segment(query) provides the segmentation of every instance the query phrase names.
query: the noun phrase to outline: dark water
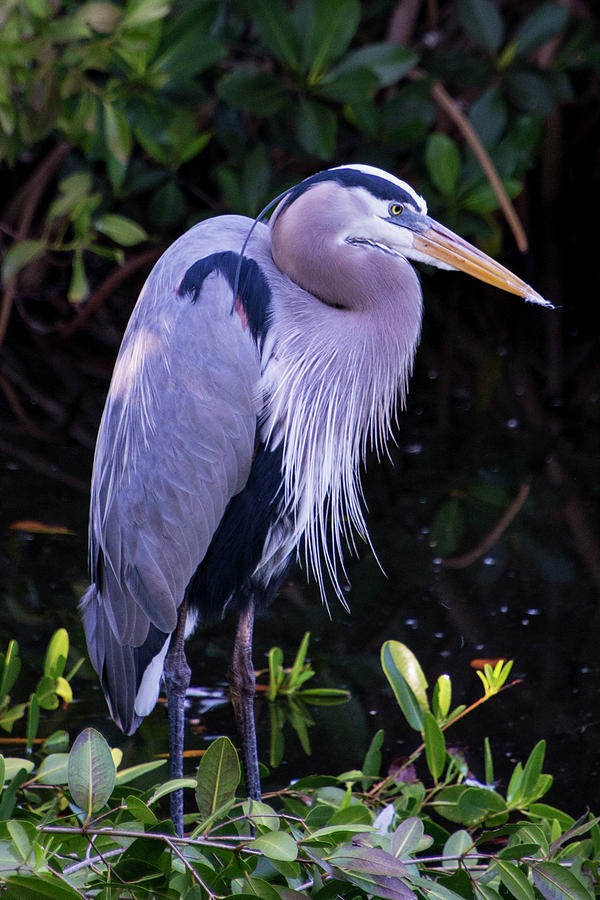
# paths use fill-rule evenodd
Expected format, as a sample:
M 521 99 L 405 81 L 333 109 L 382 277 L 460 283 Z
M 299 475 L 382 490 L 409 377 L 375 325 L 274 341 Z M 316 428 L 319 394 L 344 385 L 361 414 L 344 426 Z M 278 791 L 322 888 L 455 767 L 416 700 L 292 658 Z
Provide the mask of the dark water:
M 530 425 L 516 390 L 494 372 L 503 365 L 501 351 L 478 357 L 478 384 L 460 377 L 447 386 L 443 370 L 426 346 L 415 375 L 409 406 L 390 460 L 370 462 L 366 493 L 372 535 L 385 575 L 368 549 L 349 566 L 351 616 L 332 600 L 330 619 L 301 571 L 295 571 L 271 610 L 257 622 L 255 664 L 261 668 L 271 645 L 282 646 L 288 665 L 304 631 L 311 631 L 310 656 L 317 674 L 312 684 L 350 689 L 352 702 L 337 708 L 312 708 L 311 758 L 306 757 L 288 725 L 285 758 L 267 786 L 310 772 L 335 773 L 359 766 L 375 729 L 385 729 L 384 766 L 413 749 L 418 742 L 398 712 L 379 665 L 379 648 L 386 639 L 402 640 L 417 654 L 431 686 L 443 671 L 452 676 L 455 703 L 470 703 L 480 695 L 479 682 L 469 663 L 474 658 L 512 657 L 520 684 L 488 703 L 447 733 L 450 742 L 464 751 L 475 776 L 483 777 L 483 736 L 491 738 L 498 776 L 505 781 L 516 759 L 523 760 L 540 737 L 548 740 L 546 768 L 556 779 L 547 801 L 576 815 L 599 804 L 600 744 L 600 629 L 597 539 L 598 440 L 571 416 L 554 431 Z M 25 666 L 13 699 L 21 700 L 38 670 L 48 637 L 60 625 L 70 630 L 74 658 L 85 651 L 76 603 L 86 584 L 86 495 L 60 481 L 60 472 L 87 481 L 91 453 L 64 443 L 47 451 L 57 479 L 33 472 L 18 453 L 0 458 L 0 639 L 3 648 L 10 636 L 19 639 Z M 89 665 L 74 680 L 75 704 L 59 720 L 74 733 L 92 722 L 125 751 L 127 762 L 166 750 L 166 712 L 159 707 L 133 738 L 124 738 L 106 717 L 103 700 Z M 194 686 L 216 687 L 225 683 L 234 623 L 228 621 L 195 637 L 189 646 Z M 525 481 L 531 485 L 529 498 L 503 535 L 467 569 L 448 569 L 439 564 L 440 549 L 450 555 L 467 553 L 491 533 Z M 203 747 L 206 736 L 235 732 L 228 703 L 208 708 L 193 699 L 187 736 L 189 747 Z M 10 524 L 25 518 L 66 526 L 74 535 L 34 535 L 8 529 Z M 257 709 L 261 758 L 268 759 L 269 705 L 259 699 Z M 494 378 L 495 402 L 485 405 L 486 378 Z M 554 422 L 563 412 L 552 408 L 543 421 Z

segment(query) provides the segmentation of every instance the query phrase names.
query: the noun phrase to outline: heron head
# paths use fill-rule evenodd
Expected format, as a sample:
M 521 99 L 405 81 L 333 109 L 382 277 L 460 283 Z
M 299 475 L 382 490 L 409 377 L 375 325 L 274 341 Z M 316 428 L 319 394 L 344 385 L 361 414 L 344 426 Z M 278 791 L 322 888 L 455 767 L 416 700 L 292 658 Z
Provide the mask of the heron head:
M 369 262 L 382 261 L 383 256 L 426 263 L 442 269 L 459 270 L 511 293 L 524 297 L 528 301 L 544 305 L 551 305 L 519 277 L 428 215 L 426 202 L 407 183 L 380 169 L 365 165 L 344 165 L 321 172 L 306 179 L 287 193 L 277 207 L 271 219 L 271 227 L 274 259 L 284 272 L 288 259 L 304 245 L 312 256 L 327 240 L 330 247 L 353 248 L 357 253 L 368 254 Z M 311 239 L 306 235 L 310 229 Z

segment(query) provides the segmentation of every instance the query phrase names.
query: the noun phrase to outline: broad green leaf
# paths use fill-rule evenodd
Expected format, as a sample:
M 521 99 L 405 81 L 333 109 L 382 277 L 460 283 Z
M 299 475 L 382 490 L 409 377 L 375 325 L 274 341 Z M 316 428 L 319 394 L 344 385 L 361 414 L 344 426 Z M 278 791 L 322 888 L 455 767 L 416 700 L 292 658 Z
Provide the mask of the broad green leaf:
M 280 0 L 249 0 L 246 5 L 251 16 L 252 22 L 265 46 L 282 62 L 295 71 L 300 71 L 298 40 L 285 4 Z
M 179 789 L 196 788 L 197 784 L 197 779 L 189 777 L 182 777 L 184 778 L 170 779 L 159 787 L 155 789 L 148 801 L 148 805 L 153 805 L 165 796 Z
M 472 836 L 466 831 L 462 829 L 451 834 L 445 843 L 443 850 L 443 857 L 442 864 L 445 869 L 450 869 L 454 870 L 459 868 L 459 860 L 453 858 L 449 859 L 445 857 L 459 857 L 466 853 L 474 851 L 474 841 Z
M 171 7 L 169 0 L 139 0 L 139 2 L 127 4 L 127 9 L 121 26 L 123 31 L 125 31 L 145 25 L 163 18 L 168 15 Z
M 0 753 L 0 794 L 2 790 L 5 782 L 6 774 L 5 760 L 3 755 Z
M 372 43 L 346 54 L 339 64 L 328 73 L 334 78 L 348 72 L 359 69 L 368 69 L 376 76 L 380 87 L 386 87 L 396 83 L 412 68 L 418 63 L 418 56 L 415 52 L 405 47 L 388 43 Z
M 501 13 L 496 3 L 491 0 L 459 0 L 458 8 L 460 19 L 465 30 L 475 45 L 482 47 L 492 53 L 496 52 L 500 47 L 504 39 L 505 28 Z
M 334 154 L 337 134 L 337 119 L 334 111 L 326 105 L 312 100 L 302 99 L 299 104 L 296 124 L 299 141 L 306 152 L 325 160 L 331 159 Z
M 442 674 L 438 678 L 434 687 L 432 698 L 432 711 L 436 718 L 442 719 L 446 719 L 450 708 L 452 696 L 452 687 L 450 677 L 446 674 Z
M 4 775 L 5 783 L 10 782 L 18 773 L 22 768 L 28 774 L 32 772 L 34 768 L 34 764 L 33 760 L 8 757 L 4 757 Z
M 525 875 L 518 866 L 503 859 L 496 859 L 496 866 L 502 883 L 507 890 L 518 900 L 534 900 L 534 891 L 532 886 Z
M 568 16 L 568 8 L 556 3 L 543 3 L 532 11 L 521 23 L 518 28 L 515 37 L 517 52 L 522 55 L 527 55 L 545 44 L 559 33 L 566 23 Z
M 486 884 L 484 884 L 480 881 L 476 881 L 474 885 L 475 896 L 476 900 L 503 900 L 502 896 L 493 888 Z
M 423 732 L 423 718 L 422 711 L 428 709 L 427 690 L 427 682 L 420 666 L 414 654 L 402 643 L 395 641 L 388 641 L 383 644 L 381 651 L 381 663 L 385 674 L 393 690 L 399 705 L 410 726 L 418 731 Z
M 536 787 L 541 774 L 545 755 L 546 745 L 545 741 L 541 740 L 536 745 L 532 751 L 524 767 L 522 776 L 521 789 L 522 796 L 524 801 L 529 797 L 536 793 Z
M 123 246 L 132 246 L 146 240 L 148 236 L 145 230 L 132 220 L 123 216 L 115 214 L 106 214 L 96 219 L 94 223 L 96 228 L 101 232 L 116 242 Z
M 492 86 L 483 92 L 479 98 L 473 103 L 469 115 L 469 121 L 486 147 L 495 146 L 504 133 L 507 121 L 507 107 L 498 86 Z
M 111 184 L 114 190 L 119 190 L 123 183 L 132 148 L 132 137 L 131 130 L 128 120 L 122 111 L 111 103 L 103 102 L 103 120 L 104 140 L 106 152 L 105 157 Z
M 31 875 L 25 874 L 10 875 L 6 877 L 2 896 L 4 900 L 35 900 L 39 898 L 43 900 L 81 900 L 82 894 L 77 890 L 69 885 L 63 878 L 48 872 L 37 872 Z
M 377 77 L 369 69 L 357 69 L 338 73 L 329 73 L 316 85 L 315 90 L 320 96 L 346 104 L 372 103 L 371 97 L 378 86 Z
M 533 883 L 546 900 L 593 900 L 592 894 L 570 870 L 555 862 L 540 862 L 532 865 L 532 873 Z
M 16 852 L 22 863 L 28 863 L 32 848 L 32 844 L 35 840 L 37 835 L 34 827 L 29 823 L 22 823 L 15 820 L 7 821 L 7 829 L 9 833 Z
M 446 749 L 445 738 L 433 715 L 426 709 L 423 714 L 425 750 L 426 759 L 429 770 L 436 783 L 445 768 L 446 760 Z
M 133 780 L 149 773 L 162 766 L 166 765 L 166 760 L 153 760 L 153 761 L 121 769 L 117 772 L 116 779 L 116 784 L 121 785 L 128 783 Z
M 507 805 L 504 799 L 494 791 L 476 787 L 468 787 L 461 795 L 458 801 L 458 809 L 461 814 L 463 823 L 469 826 L 477 824 L 486 819 L 492 818 L 496 824 L 507 819 Z
M 373 777 L 377 777 L 380 773 L 382 757 L 381 750 L 384 738 L 384 731 L 380 728 L 373 737 L 365 756 L 362 768 L 363 773 L 367 776 Z
M 202 818 L 206 819 L 227 803 L 233 801 L 241 777 L 240 766 L 237 752 L 231 741 L 226 737 L 221 737 L 211 743 L 200 761 L 197 774 L 197 784 L 195 793 L 198 809 Z
M 9 733 L 12 732 L 15 722 L 23 717 L 27 708 L 27 704 L 21 703 L 9 707 L 0 717 L 0 727 Z
M 157 824 L 158 820 L 152 809 L 140 798 L 134 795 L 129 795 L 126 800 L 126 805 L 132 815 L 140 822 L 147 826 L 153 827 Z
M 297 858 L 298 852 L 298 848 L 296 843 L 290 835 L 284 832 L 277 831 L 275 832 L 270 832 L 261 836 L 248 844 L 248 848 L 260 850 L 267 858 L 291 862 Z
M 366 874 L 385 876 L 391 878 L 403 878 L 409 876 L 409 870 L 397 857 L 380 848 L 346 846 L 337 848 L 333 855 L 325 857 L 329 863 L 344 871 L 349 869 L 355 872 L 362 872 Z
M 409 817 L 402 822 L 392 834 L 391 847 L 391 851 L 394 856 L 400 858 L 404 858 L 419 849 L 424 836 L 424 826 L 422 820 L 416 817 Z
M 438 131 L 428 136 L 425 148 L 425 162 L 429 176 L 436 187 L 444 197 L 450 197 L 455 194 L 457 187 L 461 169 L 461 159 L 457 144 L 450 138 Z
M 452 786 L 442 789 L 431 802 L 437 813 L 448 820 L 459 823 L 463 823 L 463 813 L 459 807 L 459 803 L 462 796 L 469 788 L 464 785 L 452 785 Z
M 309 81 L 314 81 L 334 62 L 341 57 L 348 46 L 358 26 L 360 15 L 360 0 L 338 0 L 334 3 L 329 0 L 310 0 L 310 12 L 308 26 L 304 34 L 303 51 L 303 61 L 308 73 Z
M 69 753 L 51 753 L 42 762 L 40 767 L 36 775 L 36 781 L 49 785 L 60 785 L 68 783 L 68 767 Z
M 61 628 L 54 633 L 49 642 L 44 662 L 44 674 L 52 678 L 57 678 L 63 675 L 69 651 L 69 638 L 66 629 Z
M 274 74 L 248 66 L 239 68 L 219 81 L 217 88 L 219 96 L 230 106 L 236 109 L 243 109 L 251 114 L 261 118 L 269 117 L 280 111 L 289 101 L 289 96 L 280 79 L 276 78 Z
M 89 818 L 105 805 L 115 785 L 116 773 L 109 745 L 99 732 L 91 728 L 86 728 L 76 739 L 69 755 L 68 766 L 68 784 L 75 803 Z
M 25 266 L 39 258 L 45 253 L 46 245 L 44 241 L 38 240 L 26 240 L 13 244 L 7 252 L 2 263 L 2 283 L 6 285 L 15 279 L 19 273 Z
M 255 800 L 247 800 L 242 805 L 243 813 L 251 820 L 253 824 L 262 826 L 272 831 L 278 831 L 280 827 L 280 820 L 279 816 L 272 807 L 265 803 Z

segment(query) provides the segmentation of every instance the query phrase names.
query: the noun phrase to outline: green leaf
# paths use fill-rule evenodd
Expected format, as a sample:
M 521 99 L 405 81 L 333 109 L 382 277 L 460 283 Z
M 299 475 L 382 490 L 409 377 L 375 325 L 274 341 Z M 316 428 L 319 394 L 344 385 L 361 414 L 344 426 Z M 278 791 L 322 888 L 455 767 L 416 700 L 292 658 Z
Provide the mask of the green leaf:
M 474 850 L 474 839 L 467 831 L 460 829 L 449 836 L 444 845 L 443 852 L 443 857 L 459 857 Z M 441 863 L 445 869 L 459 869 L 459 861 L 456 859 L 448 859 L 444 858 Z M 463 861 L 466 863 L 471 861 Z
M 153 760 L 153 761 L 118 770 L 116 777 L 116 785 L 122 785 L 128 783 L 135 779 L 153 771 L 162 766 L 166 765 L 166 760 Z
M 12 245 L 5 255 L 2 265 L 2 283 L 5 285 L 13 281 L 25 266 L 39 258 L 45 253 L 46 247 L 45 243 L 40 240 L 26 240 Z
M 68 783 L 68 767 L 69 753 L 51 753 L 42 762 L 40 767 L 36 775 L 36 781 L 48 785 L 60 785 Z
M 72 275 L 68 293 L 68 298 L 71 303 L 77 304 L 87 297 L 89 290 L 89 286 L 84 265 L 82 248 L 78 247 L 75 251 L 73 261 Z
M 290 688 L 294 689 L 302 671 L 306 658 L 310 636 L 310 632 L 305 632 L 299 647 L 289 675 Z
M 453 554 L 458 549 L 462 536 L 464 524 L 464 519 L 461 505 L 458 497 L 450 497 L 439 509 L 434 518 L 431 529 L 431 542 L 436 551 L 436 555 L 443 557 Z
M 428 136 L 425 148 L 425 162 L 429 176 L 436 187 L 444 197 L 449 197 L 455 194 L 461 169 L 461 160 L 458 148 L 454 141 L 442 133 L 436 132 Z
M 30 900 L 38 899 L 43 900 L 81 900 L 82 894 L 77 890 L 69 885 L 63 878 L 47 872 L 37 872 L 32 875 L 25 874 L 11 875 L 6 877 L 2 896 L 4 900 L 22 900 L 26 897 Z
M 227 104 L 236 109 L 242 109 L 253 115 L 262 118 L 270 117 L 281 110 L 289 101 L 288 93 L 281 81 L 269 72 L 260 70 L 244 65 L 225 77 L 218 83 L 217 90 L 219 95 Z
M 34 768 L 34 760 L 8 757 L 4 757 L 4 775 L 5 783 L 10 782 L 18 774 L 20 770 L 24 770 L 28 774 L 32 772 Z
M 521 23 L 516 32 L 515 41 L 518 55 L 528 55 L 558 35 L 566 23 L 568 16 L 568 8 L 555 3 L 544 3 L 532 11 Z
M 368 749 L 365 755 L 362 770 L 365 776 L 374 777 L 378 777 L 380 772 L 382 759 L 381 750 L 384 738 L 384 731 L 380 728 L 372 738 Z
M 122 111 L 112 104 L 103 102 L 103 126 L 104 132 L 105 154 L 109 177 L 114 190 L 118 191 L 123 184 L 132 148 L 132 137 L 131 130 L 128 120 Z
M 336 4 L 327 0 L 310 0 L 310 12 L 308 26 L 304 32 L 303 53 L 303 61 L 308 73 L 309 82 L 314 81 L 334 62 L 341 57 L 348 46 L 358 26 L 360 15 L 360 0 L 337 0 Z
M 519 867 L 513 863 L 500 859 L 496 859 L 496 866 L 502 883 L 507 890 L 518 900 L 534 900 L 534 891 L 532 886 Z
M 446 749 L 445 738 L 433 715 L 426 709 L 423 714 L 425 750 L 427 764 L 430 772 L 435 781 L 437 782 L 445 767 L 446 761 Z
M 498 50 L 504 39 L 505 28 L 501 14 L 496 3 L 491 0 L 459 0 L 458 9 L 462 25 L 474 44 L 494 53 Z
M 416 817 L 409 817 L 402 822 L 395 830 L 392 835 L 391 842 L 391 852 L 395 857 L 404 858 L 420 849 L 424 834 L 424 826 L 422 820 Z
M 542 770 L 545 755 L 546 745 L 545 740 L 539 741 L 531 752 L 523 770 L 521 785 L 521 793 L 524 801 L 536 793 L 536 789 Z
M 0 703 L 3 703 L 5 697 L 9 694 L 17 679 L 21 668 L 21 661 L 19 657 L 19 648 L 18 643 L 14 640 L 10 640 L 5 654 L 0 654 Z
M 337 119 L 333 110 L 317 101 L 302 99 L 299 105 L 296 124 L 299 141 L 306 152 L 325 160 L 331 159 L 334 154 L 337 134 Z
M 121 215 L 113 214 L 105 214 L 97 219 L 94 223 L 96 228 L 102 233 L 106 235 L 119 244 L 123 246 L 132 246 L 146 240 L 148 236 L 145 230 L 132 220 Z
M 468 787 L 461 795 L 458 801 L 458 808 L 464 824 L 471 826 L 490 818 L 494 820 L 493 824 L 499 824 L 507 819 L 507 805 L 504 799 L 494 791 L 475 787 Z
M 158 821 L 157 817 L 153 811 L 145 802 L 135 795 L 129 795 L 126 800 L 126 805 L 130 812 L 138 821 L 147 826 L 154 827 Z
M 485 780 L 487 785 L 493 785 L 495 780 L 494 775 L 493 758 L 489 738 L 486 736 L 484 740 L 485 774 Z
M 469 788 L 464 785 L 451 785 L 450 787 L 442 789 L 431 802 L 431 804 L 438 814 L 451 821 L 459 823 L 463 823 L 463 815 L 458 806 L 461 797 Z
M 381 651 L 381 664 L 403 713 L 413 729 L 423 732 L 423 720 L 422 711 L 427 710 L 429 706 L 427 696 L 427 681 L 416 658 L 406 645 L 396 641 L 388 641 L 383 644 Z
M 44 674 L 52 678 L 57 678 L 63 675 L 69 651 L 69 638 L 66 629 L 62 628 L 55 631 L 49 642 L 44 662 Z
M 542 862 L 533 864 L 531 870 L 534 884 L 546 900 L 593 900 L 591 893 L 570 870 L 555 862 Z
M 85 812 L 87 819 L 104 806 L 111 794 L 115 784 L 116 773 L 111 751 L 104 737 L 96 729 L 86 728 L 76 739 L 69 755 L 67 772 L 69 789 L 77 806 Z
M 40 707 L 37 698 L 35 694 L 31 694 L 27 716 L 26 743 L 27 752 L 30 752 L 33 746 L 38 731 L 40 718 Z
M 277 831 L 265 834 L 251 842 L 247 845 L 251 849 L 256 849 L 260 851 L 268 858 L 278 860 L 291 862 L 297 859 L 298 852 L 298 848 L 296 843 L 290 835 L 284 832 Z
M 246 5 L 253 24 L 257 31 L 263 43 L 275 56 L 279 60 L 295 71 L 300 71 L 300 66 L 296 32 L 292 25 L 286 6 L 281 0 L 248 0 Z
M 133 29 L 161 19 L 168 15 L 171 7 L 169 0 L 138 0 L 138 3 L 127 3 L 127 11 L 123 20 L 121 27 L 123 31 Z
M 195 795 L 199 812 L 202 818 L 206 819 L 226 804 L 232 802 L 241 777 L 239 760 L 237 752 L 231 741 L 226 737 L 221 737 L 211 743 L 201 760 L 198 769 Z
M 442 674 L 438 678 L 434 687 L 432 698 L 432 709 L 436 718 L 444 720 L 448 715 L 450 708 L 452 696 L 452 687 L 450 677 L 446 674 Z
M 469 120 L 483 143 L 487 147 L 496 145 L 504 133 L 507 121 L 507 111 L 505 102 L 498 87 L 494 86 L 485 90 L 473 104 L 469 114 Z
M 380 87 L 390 86 L 398 82 L 418 61 L 418 55 L 414 52 L 403 46 L 381 42 L 369 44 L 356 50 L 350 51 L 335 68 L 330 71 L 329 75 L 334 78 L 355 70 L 366 69 L 373 73 L 376 77 Z

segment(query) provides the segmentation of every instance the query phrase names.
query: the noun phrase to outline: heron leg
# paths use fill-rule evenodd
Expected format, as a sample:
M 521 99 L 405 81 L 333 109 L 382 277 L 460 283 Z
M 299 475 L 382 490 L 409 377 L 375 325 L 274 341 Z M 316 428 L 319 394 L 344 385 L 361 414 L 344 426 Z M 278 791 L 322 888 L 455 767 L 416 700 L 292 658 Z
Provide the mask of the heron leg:
M 164 671 L 168 708 L 170 765 L 170 774 L 172 779 L 183 778 L 184 728 L 184 707 L 186 692 L 190 683 L 191 671 L 186 658 L 184 645 L 187 603 L 185 599 L 179 609 L 176 628 L 172 635 L 170 645 L 165 660 Z M 171 793 L 171 815 L 177 835 L 183 837 L 183 788 Z
M 254 713 L 255 677 L 252 656 L 252 645 L 255 603 L 253 597 L 247 607 L 240 615 L 233 652 L 231 669 L 229 674 L 230 692 L 238 728 L 242 742 L 243 760 L 248 796 L 252 800 L 260 800 L 261 794 Z

